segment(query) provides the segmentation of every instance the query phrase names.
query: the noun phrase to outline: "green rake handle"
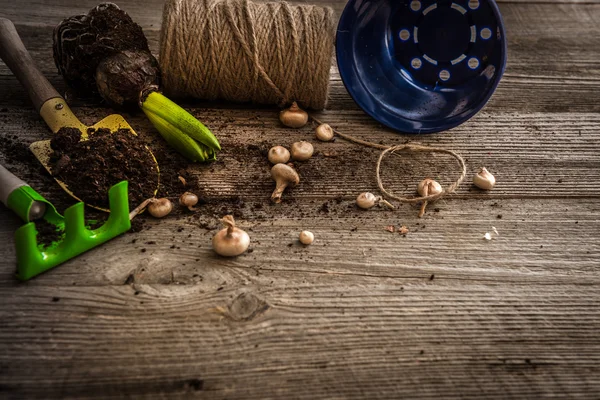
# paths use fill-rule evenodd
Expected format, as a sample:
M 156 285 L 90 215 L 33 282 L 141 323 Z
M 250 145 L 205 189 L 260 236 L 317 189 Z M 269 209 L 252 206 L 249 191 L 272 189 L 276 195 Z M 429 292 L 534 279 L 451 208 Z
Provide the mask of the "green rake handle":
M 40 195 L 32 189 L 23 181 L 14 175 L 0 164 L 0 201 L 15 212 L 23 221 L 28 222 L 41 218 L 47 213 L 55 214 L 61 219 L 63 218 L 56 212 L 53 206 Z
M 64 218 L 59 214 L 51 203 L 46 200 L 25 183 L 0 165 L 0 199 L 7 207 L 11 209 L 27 223 L 15 231 L 15 241 L 17 257 L 17 278 L 27 280 L 107 241 L 129 230 L 131 226 L 129 216 L 128 193 L 128 181 L 123 181 L 111 187 L 109 191 L 109 202 L 110 214 L 108 220 L 98 228 L 91 231 L 85 227 L 84 203 L 80 202 L 68 208 L 65 212 Z M 64 239 L 44 248 L 37 243 L 37 233 L 35 223 L 30 221 L 41 218 L 65 231 Z

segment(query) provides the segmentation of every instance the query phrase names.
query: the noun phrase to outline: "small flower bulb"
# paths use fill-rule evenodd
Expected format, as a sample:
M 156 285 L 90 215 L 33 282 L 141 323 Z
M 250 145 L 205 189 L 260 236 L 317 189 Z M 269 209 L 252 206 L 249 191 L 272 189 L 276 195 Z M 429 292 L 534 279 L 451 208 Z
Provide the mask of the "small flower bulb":
M 369 192 L 364 192 L 359 194 L 356 199 L 356 203 L 358 207 L 364 209 L 368 209 L 372 208 L 376 204 L 380 206 L 383 205 L 391 209 L 396 208 L 390 203 L 381 197 L 373 194 Z
M 299 235 L 299 240 L 302 244 L 307 245 L 309 245 L 313 243 L 314 241 L 314 235 L 312 232 L 308 231 L 302 231 Z
M 373 194 L 369 192 L 363 192 L 357 196 L 356 201 L 357 206 L 363 209 L 369 209 L 373 207 L 376 203 L 377 201 L 377 197 Z
M 292 102 L 294 103 L 288 108 L 281 111 L 279 115 L 280 120 L 282 124 L 288 127 L 295 128 L 299 128 L 303 127 L 307 124 L 308 120 L 308 114 L 298 106 L 296 102 Z
M 292 144 L 290 153 L 293 160 L 300 161 L 305 161 L 312 157 L 313 153 L 314 153 L 314 149 L 311 143 L 304 141 L 299 141 L 301 142 L 296 142 Z
M 473 180 L 474 185 L 484 190 L 491 190 L 494 186 L 496 182 L 495 177 L 484 167 L 482 167 L 477 174 L 474 175 Z
M 212 244 L 214 250 L 217 254 L 228 257 L 238 256 L 243 253 L 248 249 L 250 241 L 249 234 L 236 226 L 233 216 L 228 215 L 222 218 L 225 228 L 221 230 L 213 237 Z
M 173 206 L 172 202 L 168 199 L 164 198 L 160 198 L 156 199 L 151 199 L 147 208 L 149 213 L 156 218 L 162 218 L 169 214 L 173 210 Z
M 417 192 L 418 192 L 420 196 L 426 197 L 432 195 L 436 195 L 443 192 L 442 186 L 436 181 L 429 178 L 426 178 L 419 183 L 417 188 Z M 424 215 L 428 202 L 426 199 L 422 204 L 418 217 L 420 218 Z
M 269 161 L 273 164 L 283 163 L 287 163 L 289 161 L 290 157 L 290 153 L 285 147 L 281 146 L 275 146 L 270 149 L 268 153 L 268 157 Z
M 333 129 L 327 124 L 321 124 L 316 128 L 315 132 L 317 139 L 321 140 L 322 141 L 330 141 L 333 139 L 334 135 Z
M 184 207 L 186 207 L 191 211 L 198 211 L 195 207 L 199 200 L 198 196 L 196 194 L 189 192 L 185 192 L 180 196 L 179 200 L 179 204 Z
M 437 181 L 427 178 L 420 182 L 417 188 L 417 192 L 422 196 L 426 196 L 438 194 L 442 192 L 442 187 Z

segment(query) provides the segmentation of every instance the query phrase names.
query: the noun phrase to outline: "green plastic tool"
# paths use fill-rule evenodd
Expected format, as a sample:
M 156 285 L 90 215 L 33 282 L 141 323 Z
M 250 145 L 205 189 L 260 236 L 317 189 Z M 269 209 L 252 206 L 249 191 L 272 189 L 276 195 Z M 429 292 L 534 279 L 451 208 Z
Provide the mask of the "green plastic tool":
M 93 230 L 86 228 L 84 214 L 84 203 L 80 202 L 66 209 L 64 217 L 59 214 L 54 206 L 24 182 L 0 165 L 0 200 L 27 223 L 16 230 L 15 237 L 17 260 L 17 277 L 22 280 L 27 280 L 101 244 L 129 230 L 131 226 L 129 216 L 128 193 L 128 181 L 123 181 L 111 187 L 109 191 L 109 202 L 110 214 L 108 220 L 101 226 Z M 37 243 L 37 237 L 38 231 L 33 221 L 41 219 L 55 226 L 57 231 L 61 233 L 59 240 L 47 246 Z

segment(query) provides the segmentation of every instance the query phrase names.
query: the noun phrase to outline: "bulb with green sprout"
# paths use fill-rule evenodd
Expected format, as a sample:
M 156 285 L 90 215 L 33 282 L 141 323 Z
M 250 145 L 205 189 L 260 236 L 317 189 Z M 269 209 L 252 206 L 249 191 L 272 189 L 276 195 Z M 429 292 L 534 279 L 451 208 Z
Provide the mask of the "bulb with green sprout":
M 133 21 L 128 14 L 112 3 L 104 3 L 95 7 L 87 14 L 70 17 L 64 20 L 55 28 L 53 36 L 53 50 L 55 62 L 61 74 L 70 86 L 81 91 L 98 93 L 111 107 L 126 108 L 140 107 L 151 122 L 167 142 L 181 154 L 191 161 L 197 162 L 214 160 L 221 147 L 217 139 L 208 128 L 189 113 L 159 92 L 160 70 L 157 60 L 150 52 L 147 41 L 140 26 Z

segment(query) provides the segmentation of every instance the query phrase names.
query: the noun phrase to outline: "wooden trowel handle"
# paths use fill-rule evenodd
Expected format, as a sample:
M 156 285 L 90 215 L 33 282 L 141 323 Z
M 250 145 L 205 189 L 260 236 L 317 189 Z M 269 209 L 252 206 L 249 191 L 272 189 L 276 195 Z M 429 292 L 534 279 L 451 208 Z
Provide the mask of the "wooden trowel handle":
M 5 63 L 11 70 L 26 89 L 35 108 L 39 112 L 43 104 L 50 99 L 60 97 L 60 95 L 34 64 L 34 62 L 19 36 L 11 20 L 4 18 L 0 18 L 0 56 Z

